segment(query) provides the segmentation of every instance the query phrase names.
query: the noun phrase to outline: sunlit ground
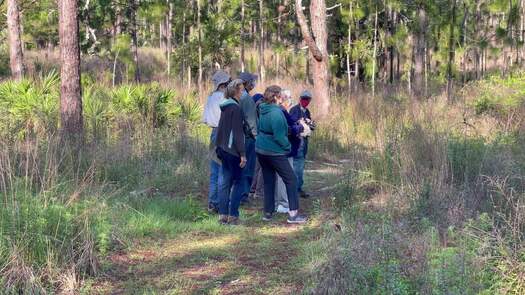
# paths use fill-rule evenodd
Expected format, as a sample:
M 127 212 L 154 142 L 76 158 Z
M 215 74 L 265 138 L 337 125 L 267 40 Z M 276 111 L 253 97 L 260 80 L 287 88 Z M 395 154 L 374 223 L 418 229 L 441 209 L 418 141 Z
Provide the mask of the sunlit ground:
M 270 223 L 262 222 L 260 212 L 256 209 L 261 207 L 260 199 L 253 210 L 243 210 L 241 217 L 245 221 L 240 226 L 224 228 L 214 222 L 216 217 L 197 222 L 186 232 L 174 238 L 163 240 L 154 239 L 141 241 L 137 247 L 110 256 L 107 267 L 107 277 L 93 283 L 93 290 L 99 293 L 124 294 L 299 294 L 304 282 L 303 276 L 318 263 L 310 257 L 315 257 L 317 249 L 315 244 L 323 222 L 313 208 L 314 199 L 301 200 L 301 205 L 310 215 L 309 223 L 302 226 L 287 225 L 283 214 Z M 306 181 L 310 190 L 321 198 L 328 193 L 315 193 L 319 190 L 337 184 L 340 167 L 325 165 L 321 165 L 306 171 Z

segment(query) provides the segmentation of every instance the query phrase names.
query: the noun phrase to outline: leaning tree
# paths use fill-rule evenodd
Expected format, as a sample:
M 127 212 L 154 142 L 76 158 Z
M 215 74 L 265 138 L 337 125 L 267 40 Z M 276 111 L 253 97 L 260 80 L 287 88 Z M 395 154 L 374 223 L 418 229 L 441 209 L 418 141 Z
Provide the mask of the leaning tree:
M 327 45 L 326 5 L 324 0 L 311 0 L 310 7 L 311 27 L 309 27 L 304 13 L 301 0 L 296 0 L 296 11 L 298 22 L 300 26 L 303 38 L 309 49 L 309 58 L 312 65 L 310 68 L 314 86 L 314 99 L 319 101 L 319 115 L 324 116 L 328 114 L 330 106 L 329 87 L 329 73 Z

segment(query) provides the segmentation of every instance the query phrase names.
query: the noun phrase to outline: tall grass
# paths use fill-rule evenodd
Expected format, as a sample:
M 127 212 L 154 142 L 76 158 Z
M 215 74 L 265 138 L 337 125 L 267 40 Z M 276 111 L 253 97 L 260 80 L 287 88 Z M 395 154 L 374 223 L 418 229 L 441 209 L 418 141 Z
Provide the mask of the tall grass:
M 197 226 L 211 229 L 209 219 L 193 196 L 200 195 L 205 179 L 209 130 L 197 123 L 201 111 L 199 101 L 191 94 L 179 95 L 177 91 L 162 87 L 158 84 L 140 85 L 124 85 L 114 88 L 103 87 L 83 78 L 86 127 L 85 145 L 79 150 L 71 151 L 63 147 L 57 135 L 58 126 L 58 77 L 54 72 L 38 81 L 0 82 L 0 189 L 2 205 L 0 209 L 0 288 L 8 293 L 42 293 L 59 290 L 65 292 L 78 290 L 84 276 L 100 273 L 100 257 L 114 249 L 132 246 L 137 238 L 164 235 L 173 235 L 190 229 L 193 222 L 198 221 Z
M 493 78 L 467 86 L 460 102 L 449 106 L 438 96 L 428 101 L 414 102 L 400 95 L 394 98 L 364 98 L 338 104 L 332 119 L 324 122 L 312 140 L 312 150 L 316 157 L 331 159 L 345 158 L 349 164 L 347 177 L 334 194 L 333 202 L 343 220 L 341 233 L 326 230 L 324 241 L 327 245 L 325 261 L 313 273 L 306 291 L 320 294 L 520 294 L 525 293 L 523 224 L 525 193 L 525 155 L 524 134 L 525 101 L 520 94 L 523 90 L 523 74 L 519 74 L 507 79 Z

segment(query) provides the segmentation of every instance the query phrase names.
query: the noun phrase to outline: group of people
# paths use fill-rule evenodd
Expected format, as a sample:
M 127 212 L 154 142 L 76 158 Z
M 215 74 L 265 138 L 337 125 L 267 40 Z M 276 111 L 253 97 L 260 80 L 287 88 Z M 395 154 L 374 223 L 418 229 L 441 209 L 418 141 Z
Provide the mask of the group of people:
M 313 96 L 306 89 L 300 96 L 299 103 L 295 104 L 290 91 L 275 85 L 267 87 L 263 94 L 250 95 L 256 84 L 257 76 L 247 72 L 240 73 L 237 79 L 233 79 L 226 71 L 217 71 L 212 78 L 214 89 L 207 100 L 202 121 L 212 129 L 210 141 L 210 182 L 208 200 L 208 210 L 219 214 L 219 223 L 235 225 L 239 223 L 239 208 L 242 203 L 249 203 L 251 198 L 263 195 L 264 199 L 263 221 L 271 221 L 275 212 L 288 214 L 287 222 L 294 224 L 305 223 L 308 218 L 304 215 L 299 214 L 299 197 L 308 198 L 308 194 L 303 191 L 303 179 L 305 162 L 308 146 L 308 138 L 315 127 L 308 108 Z

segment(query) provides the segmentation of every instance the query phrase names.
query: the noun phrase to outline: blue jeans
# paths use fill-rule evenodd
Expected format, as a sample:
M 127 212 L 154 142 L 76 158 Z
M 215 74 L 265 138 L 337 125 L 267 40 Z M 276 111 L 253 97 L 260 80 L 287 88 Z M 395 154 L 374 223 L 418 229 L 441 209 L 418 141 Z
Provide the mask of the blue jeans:
M 239 216 L 239 208 L 242 195 L 241 178 L 243 171 L 240 167 L 240 157 L 232 155 L 220 149 L 219 148 L 218 154 L 222 161 L 222 176 L 223 176 L 219 191 L 219 197 L 220 201 L 219 206 L 219 214 L 237 217 Z
M 241 182 L 242 188 L 242 200 L 245 200 L 248 196 L 250 192 L 251 187 L 255 171 L 256 161 L 255 144 L 255 140 L 252 138 L 245 138 L 245 145 L 247 162 L 245 167 L 243 171 Z
M 303 188 L 304 180 L 305 156 L 307 155 L 305 154 L 306 148 L 306 144 L 305 140 L 302 140 L 297 154 L 294 158 L 293 161 L 293 165 L 294 171 L 297 177 L 297 188 L 299 192 L 303 191 L 302 186 Z
M 210 175 L 209 184 L 208 203 L 217 207 L 219 206 L 219 189 L 222 182 L 222 172 L 221 165 L 214 160 L 210 160 Z M 217 135 L 217 128 L 213 128 L 210 138 L 210 143 L 211 141 L 213 147 L 214 145 Z

